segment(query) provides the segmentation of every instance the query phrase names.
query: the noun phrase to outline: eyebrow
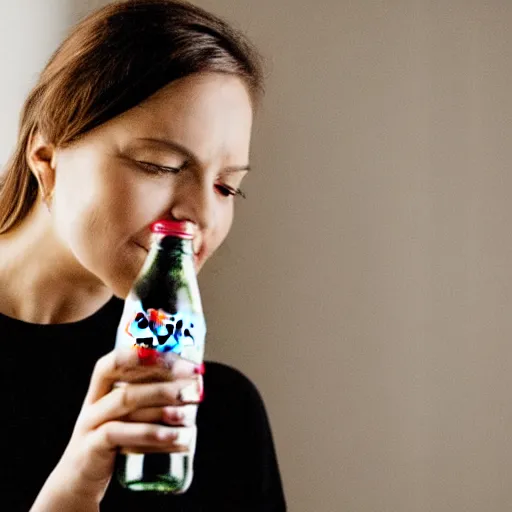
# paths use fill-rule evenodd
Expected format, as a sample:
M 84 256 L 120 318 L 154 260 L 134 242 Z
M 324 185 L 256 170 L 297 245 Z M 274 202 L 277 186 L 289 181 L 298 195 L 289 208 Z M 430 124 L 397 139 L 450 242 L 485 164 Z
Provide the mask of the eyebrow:
M 137 138 L 139 141 L 151 143 L 159 145 L 163 147 L 169 151 L 177 152 L 196 162 L 200 161 L 198 157 L 189 149 L 182 145 L 174 141 L 166 139 L 154 138 Z M 248 164 L 244 166 L 229 166 L 225 168 L 225 171 L 230 172 L 251 171 L 251 166 Z

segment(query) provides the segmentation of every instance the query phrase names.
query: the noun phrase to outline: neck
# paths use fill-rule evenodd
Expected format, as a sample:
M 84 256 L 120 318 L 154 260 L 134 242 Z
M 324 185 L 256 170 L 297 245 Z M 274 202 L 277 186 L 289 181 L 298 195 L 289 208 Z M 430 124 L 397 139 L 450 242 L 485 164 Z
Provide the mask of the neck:
M 70 251 L 61 244 L 51 226 L 50 215 L 41 201 L 37 200 L 27 217 L 15 228 L 0 236 L 0 288 L 2 292 L 0 299 L 0 312 L 12 317 L 31 323 L 50 324 L 78 321 L 88 317 L 102 307 L 112 296 L 112 291 L 79 263 Z

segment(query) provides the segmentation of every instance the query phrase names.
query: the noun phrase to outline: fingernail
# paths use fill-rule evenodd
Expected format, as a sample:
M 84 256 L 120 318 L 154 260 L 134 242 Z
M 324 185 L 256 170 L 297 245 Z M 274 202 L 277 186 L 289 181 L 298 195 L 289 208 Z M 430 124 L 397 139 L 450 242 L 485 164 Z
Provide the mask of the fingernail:
M 166 428 L 162 429 L 160 429 L 157 433 L 157 438 L 162 441 L 176 440 L 178 437 L 178 433 L 177 431 Z
M 201 390 L 202 387 L 200 382 L 197 381 L 181 389 L 179 393 L 179 397 L 178 397 L 181 402 L 200 402 L 202 393 Z
M 197 414 L 198 410 L 198 406 L 194 404 L 183 406 L 182 405 L 184 419 L 183 421 L 186 426 L 194 426 L 196 422 Z
M 166 420 L 173 423 L 180 423 L 184 421 L 185 419 L 185 415 L 182 410 L 178 410 L 174 407 L 168 407 L 164 409 L 165 417 Z
M 195 374 L 204 375 L 205 371 L 205 366 L 203 362 L 202 364 L 195 366 L 194 371 Z
M 196 427 L 182 427 L 178 429 L 177 435 L 176 439 L 175 444 L 180 445 L 187 448 L 191 446 L 193 442 L 196 435 Z
M 179 406 L 178 410 L 175 406 L 165 408 L 165 415 L 168 420 L 172 422 L 182 423 L 185 426 L 191 426 L 195 425 L 197 413 L 198 406 L 194 404 Z

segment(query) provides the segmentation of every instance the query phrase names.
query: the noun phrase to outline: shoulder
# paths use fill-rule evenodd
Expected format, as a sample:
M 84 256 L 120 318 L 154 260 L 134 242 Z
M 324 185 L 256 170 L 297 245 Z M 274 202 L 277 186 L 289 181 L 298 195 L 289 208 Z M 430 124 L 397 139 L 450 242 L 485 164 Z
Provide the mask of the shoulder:
M 205 361 L 205 376 L 204 374 L 205 385 L 208 384 L 216 388 L 222 388 L 226 391 L 230 390 L 233 392 L 254 394 L 260 396 L 259 392 L 253 381 L 239 370 L 226 364 L 210 361 Z
M 229 416 L 235 411 L 240 415 L 258 417 L 266 423 L 266 412 L 263 400 L 259 391 L 255 384 L 245 375 L 241 371 L 223 363 L 213 362 L 205 362 L 204 388 L 205 392 L 203 404 L 207 407 L 211 406 L 224 411 L 228 414 L 228 408 L 230 411 Z
M 249 394 L 260 396 L 259 392 L 255 384 L 244 374 L 239 370 L 226 364 L 217 362 L 205 361 L 205 376 L 204 374 L 205 385 L 228 393 Z
M 205 361 L 205 376 L 210 375 L 217 379 L 224 381 L 226 383 L 237 383 L 249 386 L 255 386 L 248 377 L 239 370 L 227 364 L 213 361 Z

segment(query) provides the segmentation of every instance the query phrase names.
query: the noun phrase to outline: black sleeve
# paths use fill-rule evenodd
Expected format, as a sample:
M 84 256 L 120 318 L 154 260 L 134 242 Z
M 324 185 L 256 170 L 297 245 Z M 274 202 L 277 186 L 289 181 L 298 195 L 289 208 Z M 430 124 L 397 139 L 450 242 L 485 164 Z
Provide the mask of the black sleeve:
M 248 380 L 246 394 L 247 415 L 246 419 L 248 430 L 252 429 L 252 438 L 254 442 L 250 448 L 259 474 L 256 475 L 257 491 L 260 503 L 254 509 L 264 511 L 281 511 L 286 510 L 281 479 L 272 435 L 268 417 L 262 398 L 254 385 Z
M 205 378 L 205 399 L 199 410 L 198 423 L 198 467 L 209 472 L 209 476 L 205 474 L 209 481 L 209 494 L 216 495 L 214 502 L 218 500 L 224 504 L 224 510 L 279 512 L 286 511 L 284 494 L 272 435 L 267 413 L 261 396 L 254 384 L 240 372 L 230 367 L 216 363 L 207 363 Z M 202 475 L 198 474 L 199 482 L 204 485 Z M 224 472 L 224 478 L 220 473 Z

